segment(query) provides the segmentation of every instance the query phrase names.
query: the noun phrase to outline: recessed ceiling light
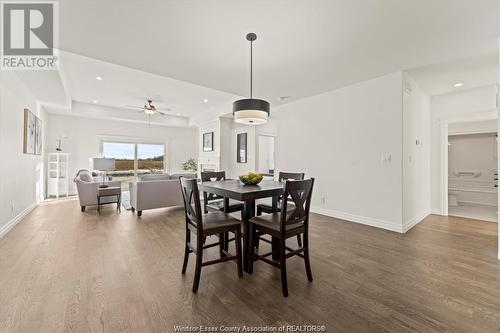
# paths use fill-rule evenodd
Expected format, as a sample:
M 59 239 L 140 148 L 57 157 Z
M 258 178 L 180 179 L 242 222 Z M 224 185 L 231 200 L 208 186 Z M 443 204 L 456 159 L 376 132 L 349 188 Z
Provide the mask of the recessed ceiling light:
M 175 114 L 178 116 L 181 116 L 181 114 L 179 113 Z
M 453 86 L 457 88 L 460 87 L 461 87 L 465 84 L 462 82 L 458 82 L 453 85 Z
M 95 76 L 96 80 L 101 81 L 104 79 L 100 76 L 96 76 L 96 78 Z
M 94 105 L 95 104 L 98 104 L 98 101 L 97 100 L 93 100 Z
M 208 103 L 208 99 L 205 98 L 203 101 L 205 102 L 203 103 Z
M 278 100 L 281 101 L 286 100 L 292 97 L 290 96 L 282 96 L 278 97 Z

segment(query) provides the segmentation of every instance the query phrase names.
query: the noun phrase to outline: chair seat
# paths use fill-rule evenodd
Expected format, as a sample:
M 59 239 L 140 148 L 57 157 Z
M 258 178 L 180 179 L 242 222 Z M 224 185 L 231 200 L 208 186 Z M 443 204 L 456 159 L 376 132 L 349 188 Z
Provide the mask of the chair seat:
M 212 212 L 214 213 L 203 214 L 202 221 L 203 219 L 203 227 L 204 231 L 209 231 L 214 229 L 218 229 L 227 228 L 235 226 L 240 225 L 242 222 L 234 218 L 228 214 L 221 212 Z
M 260 203 L 262 204 L 258 204 L 257 207 L 258 209 L 265 213 L 271 214 L 272 213 L 277 213 L 281 212 L 281 205 L 280 203 L 278 204 L 276 209 L 273 209 L 272 204 L 266 203 Z M 296 207 L 292 204 L 287 204 L 287 211 L 288 211 L 295 208 Z
M 224 209 L 224 199 L 219 200 L 215 201 L 211 201 L 206 205 L 207 209 L 214 211 L 223 211 Z M 243 209 L 243 203 L 239 201 L 231 199 L 229 199 L 229 203 L 228 210 L 230 212 L 238 211 Z
M 255 217 L 249 220 L 252 224 L 253 223 L 258 226 L 262 226 L 262 227 L 276 231 L 280 231 L 280 221 L 281 215 L 278 213 L 275 213 L 271 214 L 260 216 Z M 289 231 L 298 228 L 302 227 L 304 225 L 303 222 L 299 222 L 301 223 L 296 223 L 287 225 L 286 227 L 286 231 Z

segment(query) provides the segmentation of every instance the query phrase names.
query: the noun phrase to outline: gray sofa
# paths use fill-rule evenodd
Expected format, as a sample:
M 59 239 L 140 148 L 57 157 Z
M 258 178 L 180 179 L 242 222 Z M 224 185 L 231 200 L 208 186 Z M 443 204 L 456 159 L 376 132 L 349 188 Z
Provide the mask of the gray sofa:
M 179 178 L 182 176 L 188 178 L 196 178 L 196 174 L 174 174 L 170 175 L 166 174 L 160 174 L 158 175 L 143 175 L 139 181 L 129 183 L 130 198 L 130 202 L 133 212 L 136 211 L 138 216 L 142 216 L 142 211 L 150 209 L 179 206 L 184 205 L 180 188 Z
M 87 171 L 79 171 L 78 175 L 75 177 L 74 181 L 76 184 L 79 199 L 82 213 L 86 208 L 88 206 L 97 206 L 97 187 L 103 183 L 99 182 L 94 182 L 92 175 Z M 109 181 L 105 183 L 112 187 L 121 187 L 121 181 Z M 101 200 L 102 203 L 106 203 L 114 200 L 114 198 L 108 197 L 103 197 Z

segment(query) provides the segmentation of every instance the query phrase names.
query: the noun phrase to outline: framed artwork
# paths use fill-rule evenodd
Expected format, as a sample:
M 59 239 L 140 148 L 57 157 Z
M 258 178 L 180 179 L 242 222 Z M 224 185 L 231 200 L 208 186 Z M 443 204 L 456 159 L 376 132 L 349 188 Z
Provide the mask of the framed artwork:
M 23 149 L 23 153 L 27 154 L 31 154 L 42 155 L 42 121 L 37 117 L 28 109 L 24 109 L 24 126 Z
M 206 152 L 213 151 L 214 149 L 214 132 L 203 133 L 203 151 Z
M 35 154 L 37 155 L 41 155 L 42 153 L 42 122 L 40 118 L 36 117 L 35 118 L 36 122 L 35 123 Z
M 237 163 L 247 163 L 247 133 L 239 133 L 241 134 L 237 134 Z

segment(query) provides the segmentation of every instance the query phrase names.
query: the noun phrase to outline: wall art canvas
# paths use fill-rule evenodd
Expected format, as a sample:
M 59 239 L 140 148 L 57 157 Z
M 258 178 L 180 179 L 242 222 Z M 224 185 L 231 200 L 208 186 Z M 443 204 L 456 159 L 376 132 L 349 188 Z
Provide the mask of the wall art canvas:
M 23 152 L 26 154 L 35 154 L 35 143 L 36 139 L 35 135 L 36 129 L 36 118 L 34 114 L 28 109 L 24 109 L 24 129 Z
M 214 150 L 214 146 L 213 142 L 214 132 L 203 133 L 203 151 L 206 152 L 212 151 Z

